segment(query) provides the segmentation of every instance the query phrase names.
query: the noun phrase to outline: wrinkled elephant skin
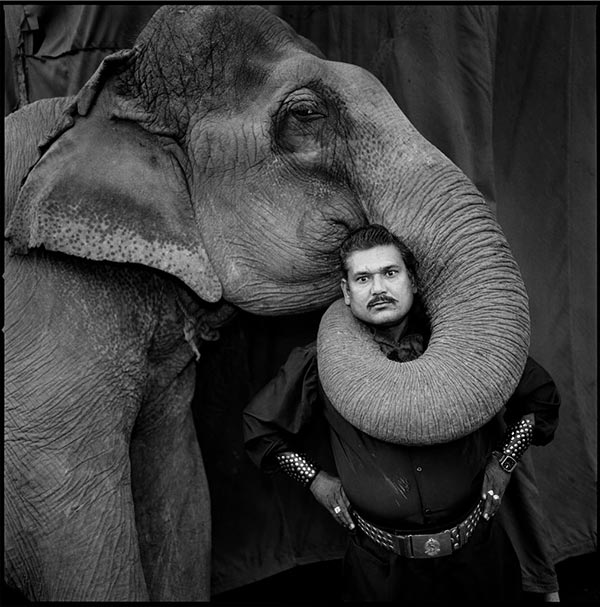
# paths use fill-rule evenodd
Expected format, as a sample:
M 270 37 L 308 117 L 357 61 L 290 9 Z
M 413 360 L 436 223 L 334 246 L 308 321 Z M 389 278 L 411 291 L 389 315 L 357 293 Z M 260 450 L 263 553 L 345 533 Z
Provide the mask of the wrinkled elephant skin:
M 203 340 L 213 339 L 235 306 L 264 316 L 317 310 L 339 297 L 336 249 L 349 230 L 376 221 L 397 232 L 413 249 L 421 265 L 420 289 L 433 326 L 431 345 L 423 358 L 435 373 L 431 393 L 444 391 L 435 381 L 469 382 L 469 360 L 491 377 L 496 402 L 515 385 L 525 359 L 528 335 L 527 301 L 519 273 L 502 234 L 478 192 L 458 169 L 416 132 L 375 77 L 357 67 L 325 61 L 315 47 L 270 13 L 251 6 L 166 6 L 158 10 L 132 49 L 109 55 L 76 97 L 35 102 L 6 119 L 6 255 L 5 579 L 32 600 L 207 600 L 210 596 L 210 500 L 189 406 L 194 389 L 194 363 Z M 376 410 L 343 412 L 361 427 L 401 442 L 396 420 L 383 430 Z M 398 398 L 424 376 L 418 373 L 398 383 Z

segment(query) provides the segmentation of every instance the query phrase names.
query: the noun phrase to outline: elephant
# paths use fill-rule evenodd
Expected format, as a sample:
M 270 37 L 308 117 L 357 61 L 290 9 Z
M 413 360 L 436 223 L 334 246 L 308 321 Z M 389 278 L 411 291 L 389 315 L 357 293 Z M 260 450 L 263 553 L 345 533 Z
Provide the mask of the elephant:
M 447 441 L 492 418 L 515 387 L 524 366 L 529 338 L 527 292 L 505 236 L 477 189 L 460 170 L 416 131 L 378 80 L 360 67 L 327 61 L 319 50 L 268 10 L 250 5 L 165 6 L 156 12 L 131 48 L 110 54 L 76 96 L 37 101 L 5 119 L 5 580 L 31 600 L 203 601 L 210 599 L 210 495 L 190 408 L 202 343 L 218 338 L 218 330 L 239 310 L 266 316 L 307 313 L 333 305 L 323 319 L 320 337 L 327 391 L 354 381 L 327 352 L 329 343 L 350 329 L 339 310 L 338 246 L 354 228 L 379 222 L 402 237 L 420 262 L 419 289 L 432 326 L 431 342 L 419 365 L 406 365 L 395 385 L 397 400 L 418 404 L 438 403 L 407 430 L 404 415 L 384 400 L 384 411 L 349 400 L 342 413 L 370 433 L 398 442 L 426 440 L 428 433 Z M 450 387 L 457 419 L 438 418 L 441 397 Z M 348 345 L 349 356 L 365 347 L 359 334 Z M 382 361 L 371 372 L 375 383 Z

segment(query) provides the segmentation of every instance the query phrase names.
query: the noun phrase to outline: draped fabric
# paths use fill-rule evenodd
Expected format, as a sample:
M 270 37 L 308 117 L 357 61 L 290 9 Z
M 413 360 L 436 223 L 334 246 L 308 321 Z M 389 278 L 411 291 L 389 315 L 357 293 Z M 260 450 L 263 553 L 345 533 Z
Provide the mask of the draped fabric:
M 596 550 L 596 429 L 597 425 L 596 220 L 595 5 L 400 5 L 388 4 L 286 4 L 266 6 L 319 46 L 329 59 L 358 64 L 377 75 L 415 126 L 474 181 L 496 214 L 520 266 L 529 293 L 532 321 L 531 353 L 553 376 L 562 395 L 561 421 L 553 444 L 531 450 L 536 467 L 537 483 L 546 515 L 551 554 L 554 562 Z M 314 340 L 319 313 L 300 318 L 257 318 L 243 313 L 223 331 L 221 341 L 207 344 L 201 361 L 195 415 L 211 488 L 213 508 L 213 590 L 216 594 L 302 563 L 340 556 L 344 538 L 327 514 L 288 480 L 261 476 L 244 454 L 241 436 L 241 410 L 254 394 L 277 370 L 293 347 Z M 159 5 L 45 5 L 5 5 L 5 115 L 28 101 L 76 92 L 107 54 L 129 46 Z
M 132 47 L 138 34 L 160 5 L 127 4 L 101 5 L 72 5 L 48 3 L 37 5 L 4 5 L 5 45 L 10 50 L 5 55 L 5 82 L 10 83 L 5 88 L 5 115 L 27 102 L 49 97 L 75 94 L 87 80 L 105 56 L 117 50 Z
M 540 492 L 547 505 L 552 552 L 556 560 L 597 549 L 596 503 L 597 455 L 596 190 L 595 7 L 574 6 L 518 7 L 500 14 L 494 98 L 494 145 L 498 220 L 505 230 L 529 291 L 532 326 L 531 352 L 553 375 L 563 396 L 560 427 L 552 446 L 534 451 Z

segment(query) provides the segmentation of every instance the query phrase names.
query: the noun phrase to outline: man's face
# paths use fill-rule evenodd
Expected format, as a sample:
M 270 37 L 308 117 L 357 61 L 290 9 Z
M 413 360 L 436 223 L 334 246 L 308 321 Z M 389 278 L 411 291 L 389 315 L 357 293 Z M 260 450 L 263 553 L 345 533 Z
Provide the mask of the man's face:
M 345 302 L 357 318 L 369 324 L 381 327 L 391 327 L 400 324 L 411 309 L 416 288 L 406 268 L 399 250 L 393 245 L 383 245 L 364 250 L 352 252 L 347 259 L 348 277 L 342 279 L 341 284 Z

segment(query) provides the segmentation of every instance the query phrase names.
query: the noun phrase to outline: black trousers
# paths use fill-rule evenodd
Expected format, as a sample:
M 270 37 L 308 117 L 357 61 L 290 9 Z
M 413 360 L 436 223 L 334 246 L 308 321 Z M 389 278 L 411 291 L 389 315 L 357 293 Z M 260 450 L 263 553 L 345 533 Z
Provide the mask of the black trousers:
M 489 522 L 481 519 L 469 541 L 465 546 L 449 556 L 427 559 L 408 559 L 395 554 L 376 544 L 359 530 L 351 535 L 343 566 L 343 600 L 348 601 L 373 601 L 388 602 L 395 601 L 451 604 L 465 602 L 512 604 L 521 601 L 521 572 L 518 558 L 505 532 L 493 517 Z

